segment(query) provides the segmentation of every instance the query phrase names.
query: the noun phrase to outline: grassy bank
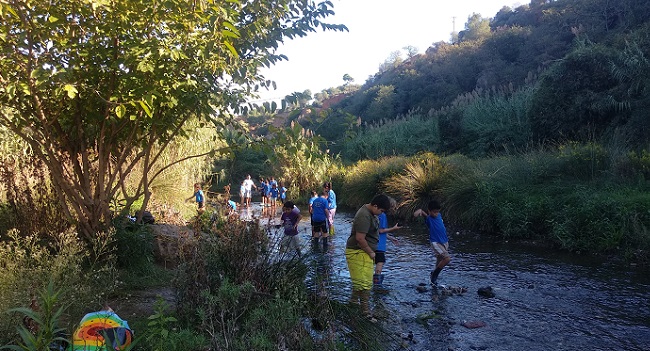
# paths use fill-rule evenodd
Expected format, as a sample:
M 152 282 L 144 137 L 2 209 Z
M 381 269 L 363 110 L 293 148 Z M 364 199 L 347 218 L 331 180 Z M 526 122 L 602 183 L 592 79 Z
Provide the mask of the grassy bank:
M 417 208 L 423 208 L 429 200 L 435 198 L 441 200 L 446 221 L 460 227 L 512 239 L 536 239 L 566 250 L 599 253 L 619 253 L 632 260 L 648 263 L 650 249 L 650 193 L 649 172 L 650 158 L 647 153 L 623 153 L 594 144 L 569 144 L 544 150 L 476 160 L 458 155 L 442 157 L 429 153 L 408 157 L 394 157 L 372 161 L 362 161 L 346 169 L 340 188 L 346 192 L 339 200 L 355 208 L 368 201 L 374 193 L 385 192 L 398 199 L 398 216 L 406 218 Z
M 153 239 L 148 226 L 132 224 L 128 221 L 116 221 L 113 229 L 103 236 L 97 247 L 88 248 L 72 233 L 59 235 L 63 242 L 37 240 L 33 237 L 23 237 L 15 230 L 0 251 L 0 266 L 9 268 L 0 273 L 3 284 L 0 290 L 0 308 L 7 312 L 0 316 L 0 345 L 23 345 L 20 350 L 43 350 L 59 337 L 70 340 L 79 320 L 85 313 L 101 309 L 106 302 L 127 298 L 134 291 L 155 291 L 162 287 L 172 290 L 177 297 L 177 305 L 171 305 L 159 298 L 151 315 L 125 315 L 137 336 L 131 350 L 202 351 L 207 349 L 224 350 L 381 350 L 380 341 L 386 335 L 364 318 L 355 306 L 320 298 L 318 292 L 308 290 L 304 283 L 309 270 L 305 257 L 280 260 L 269 248 L 278 245 L 268 234 L 268 228 L 256 222 L 243 222 L 210 208 L 209 212 L 191 222 L 192 227 L 201 228 L 202 234 L 184 236 L 178 240 L 178 258 L 174 269 L 163 269 L 155 264 L 152 252 Z M 31 332 L 24 328 L 23 318 L 25 314 L 36 321 L 37 329 Z M 104 258 L 100 261 L 92 260 L 95 252 Z

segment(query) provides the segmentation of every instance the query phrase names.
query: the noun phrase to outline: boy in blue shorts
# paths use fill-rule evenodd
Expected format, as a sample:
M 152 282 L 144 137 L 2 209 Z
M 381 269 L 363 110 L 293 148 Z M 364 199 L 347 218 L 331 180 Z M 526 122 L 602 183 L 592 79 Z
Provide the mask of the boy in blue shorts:
M 279 191 L 276 183 L 273 183 L 270 187 L 269 192 L 268 194 L 271 207 L 275 207 L 279 193 Z
M 431 284 L 436 285 L 438 277 L 442 269 L 451 262 L 451 258 L 448 252 L 449 247 L 447 234 L 440 211 L 441 207 L 437 201 L 433 200 L 429 202 L 426 212 L 420 208 L 414 212 L 414 217 L 426 216 L 425 222 L 429 231 L 429 240 L 436 258 L 436 264 L 435 268 L 430 275 Z

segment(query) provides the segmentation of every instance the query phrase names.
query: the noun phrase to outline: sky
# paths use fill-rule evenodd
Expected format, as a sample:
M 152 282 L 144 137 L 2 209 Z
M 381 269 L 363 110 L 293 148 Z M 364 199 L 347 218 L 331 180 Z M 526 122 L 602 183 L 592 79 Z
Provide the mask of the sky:
M 454 27 L 455 16 L 455 31 L 462 31 L 469 16 L 473 13 L 479 13 L 485 18 L 494 16 L 504 6 L 515 7 L 530 1 L 516 2 L 509 0 L 332 0 L 335 15 L 326 18 L 325 22 L 346 25 L 350 32 L 324 32 L 319 28 L 316 33 L 309 33 L 306 37 L 289 40 L 279 47 L 278 53 L 286 55 L 288 59 L 262 71 L 266 78 L 276 82 L 277 90 L 261 90 L 259 98 L 253 102 L 277 101 L 294 92 L 302 92 L 308 89 L 314 94 L 326 89 L 344 84 L 342 77 L 347 73 L 353 78 L 355 84 L 363 84 L 371 76 L 378 72 L 379 65 L 385 61 L 392 52 L 401 50 L 407 46 L 415 46 L 421 54 L 435 42 L 449 41 Z

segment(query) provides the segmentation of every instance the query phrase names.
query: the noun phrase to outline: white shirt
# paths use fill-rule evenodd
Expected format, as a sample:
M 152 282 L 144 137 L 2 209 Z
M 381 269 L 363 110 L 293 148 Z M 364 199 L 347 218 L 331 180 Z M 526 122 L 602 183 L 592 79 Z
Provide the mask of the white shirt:
M 251 190 L 254 183 L 251 179 L 245 179 L 244 182 L 243 186 L 246 191 L 250 191 Z

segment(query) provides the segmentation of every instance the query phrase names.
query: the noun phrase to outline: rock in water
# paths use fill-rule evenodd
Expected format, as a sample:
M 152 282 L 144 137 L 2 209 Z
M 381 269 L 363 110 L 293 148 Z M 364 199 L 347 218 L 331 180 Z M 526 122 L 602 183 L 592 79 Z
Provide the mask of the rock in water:
M 486 325 L 486 323 L 482 321 L 464 321 L 461 325 L 467 328 L 471 329 L 485 327 Z
M 488 287 L 479 288 L 478 291 L 478 295 L 489 298 L 495 297 L 495 295 L 491 286 L 486 286 Z

